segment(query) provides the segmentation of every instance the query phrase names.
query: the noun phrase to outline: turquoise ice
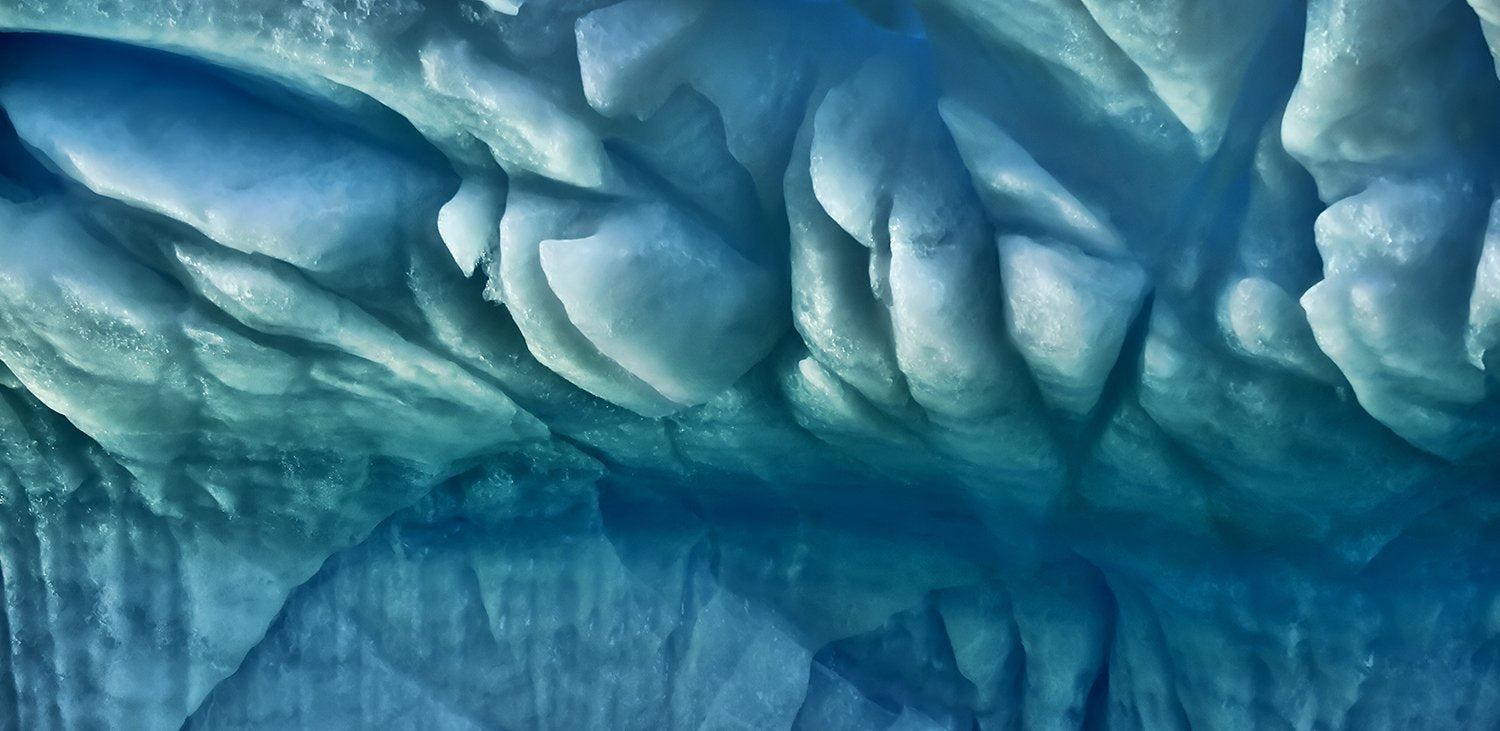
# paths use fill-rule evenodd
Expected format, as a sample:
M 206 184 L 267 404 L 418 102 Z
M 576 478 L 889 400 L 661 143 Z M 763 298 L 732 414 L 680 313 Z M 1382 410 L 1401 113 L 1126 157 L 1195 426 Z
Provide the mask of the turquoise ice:
M 1484 0 L 0 0 L 0 637 L 0 731 L 43 729 L 1351 729 L 1500 727 L 1500 89 L 1500 3 Z

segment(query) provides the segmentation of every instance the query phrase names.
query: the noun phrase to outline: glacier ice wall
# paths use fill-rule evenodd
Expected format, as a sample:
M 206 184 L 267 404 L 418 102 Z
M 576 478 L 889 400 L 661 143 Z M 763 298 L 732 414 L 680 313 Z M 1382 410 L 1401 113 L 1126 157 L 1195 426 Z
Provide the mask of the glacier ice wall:
M 1500 726 L 1500 83 L 1500 2 L 1433 0 L 0 0 L 0 635 L 0 729 L 970 729 L 1489 728 Z

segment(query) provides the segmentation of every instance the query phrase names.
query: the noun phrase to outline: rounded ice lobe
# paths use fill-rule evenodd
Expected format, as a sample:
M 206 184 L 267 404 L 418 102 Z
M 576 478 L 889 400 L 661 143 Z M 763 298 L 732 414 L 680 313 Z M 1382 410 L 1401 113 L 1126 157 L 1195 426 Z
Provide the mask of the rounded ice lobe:
M 441 193 L 445 181 L 398 156 L 319 127 L 209 79 L 189 76 L 171 85 L 154 81 L 177 70 L 171 65 L 124 66 L 105 74 L 75 61 L 70 48 L 56 52 L 34 46 L 18 56 L 0 91 L 0 100 L 22 140 L 63 173 L 102 196 L 182 221 L 225 247 L 284 261 L 314 274 L 351 277 L 390 265 L 412 223 L 402 214 L 406 208 L 425 207 Z
M 704 229 L 696 227 L 662 206 L 645 206 L 607 215 L 590 235 L 576 239 L 547 239 L 539 243 L 542 271 L 573 325 L 603 354 L 671 400 L 686 405 L 701 404 L 726 389 L 767 353 L 783 327 L 776 303 L 780 291 L 770 274 L 748 261 Z

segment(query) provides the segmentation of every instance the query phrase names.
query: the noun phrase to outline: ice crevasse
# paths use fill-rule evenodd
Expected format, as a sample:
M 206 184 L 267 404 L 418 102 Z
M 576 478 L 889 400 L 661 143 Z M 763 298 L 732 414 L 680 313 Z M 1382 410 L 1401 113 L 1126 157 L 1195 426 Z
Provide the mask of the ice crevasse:
M 1500 720 L 1500 1 L 1433 0 L 0 0 L 0 637 L 0 730 L 61 729 L 1488 729 Z

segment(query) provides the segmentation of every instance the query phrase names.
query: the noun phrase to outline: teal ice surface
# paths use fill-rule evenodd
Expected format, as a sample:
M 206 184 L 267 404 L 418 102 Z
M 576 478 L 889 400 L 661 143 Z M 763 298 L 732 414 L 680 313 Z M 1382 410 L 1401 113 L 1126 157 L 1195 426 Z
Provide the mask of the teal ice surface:
M 1500 88 L 1491 51 L 1500 5 L 1486 0 L 666 0 L 0 0 L 0 635 L 0 730 L 63 729 L 1443 729 L 1500 727 L 1500 254 Z

